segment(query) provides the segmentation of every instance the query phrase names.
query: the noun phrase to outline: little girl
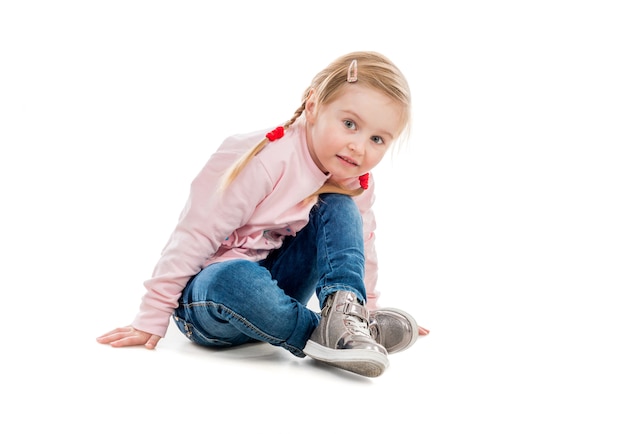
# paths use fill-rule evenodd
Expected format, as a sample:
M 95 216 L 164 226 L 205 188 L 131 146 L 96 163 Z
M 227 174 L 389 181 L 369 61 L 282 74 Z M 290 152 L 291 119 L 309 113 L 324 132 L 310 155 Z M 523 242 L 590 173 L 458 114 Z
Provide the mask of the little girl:
M 116 347 L 143 345 L 152 350 L 166 333 L 171 315 L 181 332 L 197 344 L 222 348 L 260 340 L 286 349 L 296 356 L 310 358 L 368 377 L 380 376 L 388 365 L 388 354 L 409 348 L 419 336 L 428 334 L 409 314 L 398 309 L 377 308 L 377 260 L 374 245 L 374 180 L 370 172 L 407 128 L 410 120 L 410 91 L 404 76 L 387 58 L 375 52 L 356 52 L 340 57 L 314 77 L 292 119 L 275 129 L 227 137 L 191 184 L 190 194 L 176 227 L 164 249 L 151 278 L 144 283 L 147 290 L 132 325 L 116 329 L 97 338 L 98 342 Z M 321 314 L 306 307 L 314 293 L 318 298 Z

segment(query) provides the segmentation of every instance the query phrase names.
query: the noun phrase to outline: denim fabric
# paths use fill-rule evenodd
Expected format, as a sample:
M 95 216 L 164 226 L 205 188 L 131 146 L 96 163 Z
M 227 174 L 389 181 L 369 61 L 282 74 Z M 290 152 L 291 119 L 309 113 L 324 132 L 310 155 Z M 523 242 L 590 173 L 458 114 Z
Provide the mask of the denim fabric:
M 353 291 L 361 301 L 365 302 L 364 269 L 365 264 L 361 215 L 353 199 L 348 196 L 337 194 L 320 195 L 318 203 L 311 211 L 309 223 L 294 237 L 287 237 L 281 248 L 274 251 L 263 261 L 232 260 L 209 265 L 189 281 L 182 294 L 173 317 L 179 329 L 192 341 L 205 346 L 232 346 L 255 341 L 262 341 L 282 347 L 299 357 L 304 357 L 302 350 L 319 321 L 319 314 L 306 307 L 315 292 L 321 306 L 328 295 L 339 290 Z

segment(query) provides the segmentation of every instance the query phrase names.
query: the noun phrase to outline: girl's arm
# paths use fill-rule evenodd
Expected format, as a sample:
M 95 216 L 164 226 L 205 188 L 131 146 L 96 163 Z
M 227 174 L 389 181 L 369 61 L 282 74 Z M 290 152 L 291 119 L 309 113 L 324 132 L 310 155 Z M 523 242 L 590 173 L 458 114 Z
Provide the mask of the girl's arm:
M 224 191 L 220 190 L 221 175 L 230 162 L 224 162 L 221 153 L 212 157 L 192 183 L 188 200 L 181 214 L 177 225 L 165 247 L 150 279 L 143 283 L 147 291 L 142 300 L 139 312 L 132 324 L 134 328 L 150 334 L 164 337 L 169 323 L 169 318 L 178 304 L 178 300 L 183 289 L 191 277 L 197 274 L 205 264 L 217 251 L 226 238 L 247 222 L 257 206 L 272 188 L 272 184 L 263 166 L 255 161 L 250 162 L 243 173 Z

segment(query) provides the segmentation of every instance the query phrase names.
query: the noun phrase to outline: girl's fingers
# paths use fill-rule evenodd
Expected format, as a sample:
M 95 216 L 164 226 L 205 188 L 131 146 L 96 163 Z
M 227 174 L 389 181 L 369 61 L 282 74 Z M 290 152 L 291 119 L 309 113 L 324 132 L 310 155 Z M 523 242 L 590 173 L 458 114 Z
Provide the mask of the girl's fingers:
M 98 340 L 103 338 L 107 338 L 114 335 L 121 333 L 128 332 L 132 332 L 133 328 L 129 326 L 125 327 L 117 328 L 106 333 L 97 338 Z
M 149 333 L 138 330 L 130 326 L 117 328 L 97 338 L 96 337 L 97 342 L 104 344 L 108 344 L 114 347 L 120 347 L 142 345 L 149 349 L 154 349 L 161 338 L 157 335 L 153 335 Z
M 105 344 L 110 344 L 113 346 L 122 346 L 143 344 L 148 338 L 145 333 L 139 332 L 132 327 L 129 326 L 125 327 L 117 328 L 97 338 L 96 337 L 97 342 Z M 144 336 L 145 338 L 144 342 L 139 342 Z
M 154 349 L 159 341 L 160 340 L 160 336 L 155 335 L 151 335 L 150 339 L 145 343 L 145 347 L 149 349 Z

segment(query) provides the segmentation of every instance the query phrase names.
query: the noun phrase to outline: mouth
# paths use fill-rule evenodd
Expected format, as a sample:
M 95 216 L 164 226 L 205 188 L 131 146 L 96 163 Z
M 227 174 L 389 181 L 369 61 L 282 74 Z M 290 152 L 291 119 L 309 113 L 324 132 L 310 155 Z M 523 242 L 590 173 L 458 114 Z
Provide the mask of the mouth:
M 359 164 L 354 160 L 348 157 L 340 155 L 337 155 L 338 158 L 344 162 L 350 165 L 357 167 Z

